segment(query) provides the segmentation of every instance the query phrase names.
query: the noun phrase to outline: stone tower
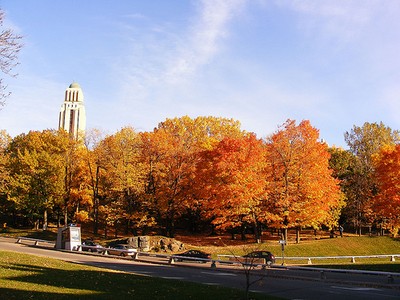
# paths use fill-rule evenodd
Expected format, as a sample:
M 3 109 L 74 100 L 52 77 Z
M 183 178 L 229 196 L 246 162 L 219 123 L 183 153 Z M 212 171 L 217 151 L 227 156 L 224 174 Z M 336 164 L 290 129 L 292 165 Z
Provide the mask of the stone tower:
M 75 82 L 72 82 L 65 92 L 65 96 L 63 104 L 62 104 L 59 116 L 59 129 L 63 129 L 69 133 L 73 138 L 77 140 L 83 137 L 85 132 L 86 126 L 86 116 L 84 102 L 84 98 L 82 90 L 79 84 Z

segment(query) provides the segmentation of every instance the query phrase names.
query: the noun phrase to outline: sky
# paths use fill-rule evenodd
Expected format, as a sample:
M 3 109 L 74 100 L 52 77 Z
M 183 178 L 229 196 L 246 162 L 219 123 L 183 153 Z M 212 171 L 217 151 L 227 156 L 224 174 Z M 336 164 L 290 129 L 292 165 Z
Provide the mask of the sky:
M 265 138 L 274 133 L 287 120 L 309 120 L 328 144 L 345 147 L 344 133 L 367 122 L 381 122 L 393 129 L 400 129 L 400 20 L 400 0 L 192 0 L 64 0 L 0 0 L 0 7 L 6 14 L 3 26 L 23 36 L 23 49 L 19 58 L 20 64 L 13 70 L 19 75 L 14 78 L 0 73 L 12 94 L 0 112 L 0 127 L 13 136 L 33 130 L 57 129 L 59 112 L 65 91 L 72 82 L 78 82 L 84 94 L 88 129 L 99 129 L 107 134 L 112 134 L 124 127 L 131 126 L 138 131 L 151 131 L 166 118 L 208 116 L 231 118 L 240 121 L 243 130 L 256 133 L 259 138 Z

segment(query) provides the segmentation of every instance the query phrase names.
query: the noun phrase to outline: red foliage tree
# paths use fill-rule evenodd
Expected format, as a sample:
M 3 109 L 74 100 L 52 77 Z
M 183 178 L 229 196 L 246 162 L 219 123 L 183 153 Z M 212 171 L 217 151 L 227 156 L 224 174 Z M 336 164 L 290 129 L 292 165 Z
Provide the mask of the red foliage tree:
M 265 156 L 264 145 L 262 141 L 256 138 L 252 133 L 241 138 L 227 138 L 221 141 L 214 149 L 204 152 L 198 170 L 199 176 L 196 178 L 203 183 L 198 185 L 202 192 L 203 198 L 208 200 L 206 200 L 203 207 L 206 211 L 206 215 L 211 218 L 214 225 L 223 230 L 233 230 L 241 227 L 243 235 L 246 226 L 251 225 L 255 230 L 255 236 L 258 242 L 260 239 L 260 234 L 261 222 L 265 220 L 266 214 L 264 210 L 264 202 L 266 201 L 265 178 L 266 161 Z

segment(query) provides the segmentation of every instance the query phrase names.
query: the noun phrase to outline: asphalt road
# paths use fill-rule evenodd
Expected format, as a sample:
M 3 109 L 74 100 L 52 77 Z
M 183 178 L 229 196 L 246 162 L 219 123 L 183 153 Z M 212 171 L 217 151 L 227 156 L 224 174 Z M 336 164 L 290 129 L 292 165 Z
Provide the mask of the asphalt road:
M 326 279 L 322 279 L 319 273 L 296 270 L 288 270 L 284 268 L 271 269 L 253 271 L 253 279 L 263 278 L 261 282 L 251 287 L 253 291 L 289 299 L 322 299 L 326 300 L 341 299 L 361 300 L 390 299 L 400 299 L 400 286 L 398 277 L 393 285 L 385 282 L 386 278 L 378 278 L 373 280 L 369 277 L 364 280 L 349 274 L 334 274 L 331 279 L 329 274 Z M 71 262 L 128 272 L 140 275 L 159 277 L 168 279 L 189 281 L 211 285 L 219 285 L 243 289 L 245 284 L 245 275 L 240 269 L 227 266 L 212 268 L 205 264 L 193 263 L 182 263 L 171 265 L 138 261 L 128 259 L 116 258 L 98 255 L 84 255 L 80 252 L 72 252 L 58 251 L 51 248 L 42 248 L 16 243 L 16 239 L 0 238 L 0 250 L 13 251 L 53 258 Z

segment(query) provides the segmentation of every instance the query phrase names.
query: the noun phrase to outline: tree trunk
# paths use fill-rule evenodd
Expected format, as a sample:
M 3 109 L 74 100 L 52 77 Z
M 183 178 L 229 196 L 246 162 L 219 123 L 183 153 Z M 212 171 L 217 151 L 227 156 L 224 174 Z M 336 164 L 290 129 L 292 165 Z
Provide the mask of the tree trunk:
M 40 222 L 38 218 L 34 223 L 34 228 L 35 230 L 39 230 L 39 228 Z
M 64 212 L 64 226 L 67 226 L 68 222 L 68 210 L 66 205 Z
M 243 225 L 241 227 L 241 240 L 244 241 L 246 240 L 246 234 L 245 236 L 246 227 L 247 226 Z
M 287 241 L 288 235 L 288 228 L 284 228 L 282 231 L 282 240 L 283 240 Z
M 261 239 L 262 233 L 261 224 L 259 222 L 255 221 L 254 224 L 255 235 L 256 243 L 261 243 Z
M 300 243 L 300 227 L 296 227 L 296 242 L 297 244 Z
M 43 215 L 43 231 L 46 231 L 48 226 L 47 211 L 47 209 L 45 209 Z

